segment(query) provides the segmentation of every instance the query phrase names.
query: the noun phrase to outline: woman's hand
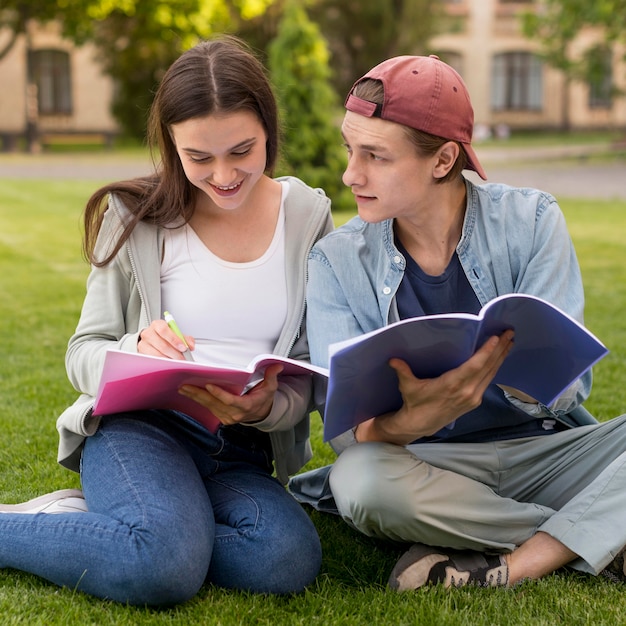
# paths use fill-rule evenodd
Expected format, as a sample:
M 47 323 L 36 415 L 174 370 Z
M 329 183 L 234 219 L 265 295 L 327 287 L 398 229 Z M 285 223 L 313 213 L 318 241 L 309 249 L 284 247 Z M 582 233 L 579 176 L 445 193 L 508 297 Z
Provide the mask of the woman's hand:
M 278 388 L 278 376 L 284 367 L 280 363 L 267 367 L 263 380 L 252 388 L 249 392 L 243 395 L 233 394 L 213 384 L 209 384 L 204 387 L 199 387 L 188 385 L 184 385 L 179 389 L 179 393 L 195 401 L 211 411 L 223 424 L 228 425 L 240 423 L 250 423 L 263 420 L 268 416 L 272 408 L 275 394 Z
M 485 391 L 512 347 L 513 331 L 506 331 L 499 337 L 491 337 L 473 356 L 460 366 L 432 379 L 420 379 L 415 377 L 407 363 L 399 359 L 391 359 L 389 363 L 398 375 L 399 387 L 403 400 L 403 405 L 398 411 L 375 417 L 360 424 L 355 431 L 356 441 L 384 441 L 401 445 L 405 445 L 421 437 L 432 435 L 459 417 L 480 405 Z
M 148 327 L 141 331 L 136 349 L 140 353 L 155 356 L 165 357 L 180 360 L 184 359 L 183 353 L 188 349 L 182 341 L 164 320 L 159 319 L 152 322 Z M 195 346 L 195 342 L 193 337 L 185 335 L 185 340 L 192 351 Z

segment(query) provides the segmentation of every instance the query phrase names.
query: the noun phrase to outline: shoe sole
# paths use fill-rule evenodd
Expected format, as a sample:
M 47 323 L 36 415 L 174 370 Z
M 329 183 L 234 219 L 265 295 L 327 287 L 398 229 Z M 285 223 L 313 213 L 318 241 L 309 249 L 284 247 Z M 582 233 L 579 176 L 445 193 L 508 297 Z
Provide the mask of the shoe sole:
M 499 554 L 466 550 L 445 550 L 421 544 L 415 544 L 398 560 L 389 578 L 388 586 L 397 591 L 415 590 L 429 584 L 442 584 L 445 588 L 462 587 L 468 585 L 484 587 L 506 587 L 508 583 L 508 567 L 503 556 Z
M 82 491 L 78 489 L 65 489 L 49 493 L 19 504 L 0 504 L 0 512 L 13 513 L 18 513 L 39 512 L 44 509 L 47 504 L 70 498 L 76 498 L 84 500 Z M 72 511 L 81 510 L 74 507 L 68 507 L 68 512 Z
M 432 571 L 439 564 L 449 562 L 449 556 L 439 549 L 421 544 L 414 544 L 402 556 L 398 561 L 392 571 L 388 581 L 388 586 L 392 589 L 399 592 L 411 590 L 415 590 L 433 581 L 430 579 Z

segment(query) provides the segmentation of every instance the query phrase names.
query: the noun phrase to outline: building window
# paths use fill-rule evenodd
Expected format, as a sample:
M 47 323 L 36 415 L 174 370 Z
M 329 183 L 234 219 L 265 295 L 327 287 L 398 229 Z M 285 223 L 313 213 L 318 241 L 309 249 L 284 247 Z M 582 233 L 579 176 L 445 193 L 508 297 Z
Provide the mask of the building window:
M 590 71 L 589 86 L 589 108 L 611 108 L 612 104 L 613 86 L 612 87 L 613 78 L 612 57 L 611 50 L 604 47 L 596 47 L 588 52 L 588 59 Z
M 39 113 L 44 115 L 65 114 L 72 114 L 71 76 L 70 71 L 70 59 L 68 53 L 60 50 L 38 50 L 32 52 L 30 56 L 30 68 L 32 80 L 37 87 L 37 94 Z
M 525 52 L 514 52 L 495 55 L 493 64 L 492 89 L 491 98 L 493 111 L 514 110 L 541 110 L 543 94 L 542 83 L 542 63 L 535 55 Z

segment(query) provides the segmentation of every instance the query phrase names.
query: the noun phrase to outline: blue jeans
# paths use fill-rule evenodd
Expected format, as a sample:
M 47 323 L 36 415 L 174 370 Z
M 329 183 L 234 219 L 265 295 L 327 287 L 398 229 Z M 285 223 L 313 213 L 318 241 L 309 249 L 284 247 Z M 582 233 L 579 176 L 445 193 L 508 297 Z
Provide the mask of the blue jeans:
M 184 416 L 169 411 L 150 411 L 104 417 L 98 432 L 86 440 L 81 463 L 81 479 L 89 513 L 23 515 L 0 514 L 0 565 L 33 573 L 58 584 L 100 597 L 137 605 L 172 605 L 192 598 L 206 581 L 222 587 L 265 593 L 296 593 L 314 580 L 321 564 L 321 549 L 318 535 L 308 515 L 276 479 L 271 476 L 268 435 L 249 427 L 225 427 L 214 435 Z

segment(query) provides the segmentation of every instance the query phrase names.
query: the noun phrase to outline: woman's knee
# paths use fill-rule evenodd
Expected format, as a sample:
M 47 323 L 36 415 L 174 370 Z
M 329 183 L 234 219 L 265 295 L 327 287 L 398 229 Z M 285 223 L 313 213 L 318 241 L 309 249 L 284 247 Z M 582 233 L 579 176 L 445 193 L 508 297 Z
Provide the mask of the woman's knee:
M 103 585 L 103 590 L 108 589 L 108 593 L 96 593 L 111 599 L 134 605 L 147 606 L 170 606 L 183 603 L 194 597 L 205 582 L 212 552 L 208 549 L 200 537 L 198 543 L 191 540 L 183 544 L 179 542 L 170 543 L 162 541 L 160 547 L 153 549 L 144 548 L 136 553 L 136 558 L 130 558 L 125 562 L 118 565 Z
M 299 593 L 314 581 L 321 567 L 322 553 L 321 545 L 316 529 L 307 514 L 302 510 L 303 519 L 294 523 L 292 515 L 289 519 L 275 519 L 266 526 L 258 527 L 255 531 L 221 541 L 217 541 L 207 580 L 218 586 L 229 589 L 236 589 L 265 594 L 286 594 Z
M 273 559 L 276 567 L 282 569 L 282 576 L 274 581 L 274 593 L 297 593 L 302 591 L 315 580 L 321 567 L 322 559 L 322 551 L 320 539 L 316 529 L 309 517 L 305 512 L 306 521 L 285 531 L 282 535 L 283 539 L 276 546 L 275 554 Z

